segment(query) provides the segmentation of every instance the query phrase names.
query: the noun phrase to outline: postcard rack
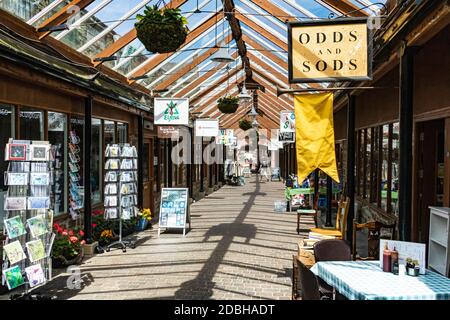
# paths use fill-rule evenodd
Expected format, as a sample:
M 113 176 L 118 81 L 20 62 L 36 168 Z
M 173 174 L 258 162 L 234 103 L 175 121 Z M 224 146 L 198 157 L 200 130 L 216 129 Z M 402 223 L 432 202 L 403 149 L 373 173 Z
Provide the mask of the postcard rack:
M 51 162 L 53 155 L 50 144 L 46 141 L 15 140 L 11 138 L 5 146 L 5 159 L 8 163 L 8 169 L 4 174 L 5 184 L 9 187 L 4 199 L 4 208 L 5 212 L 4 227 L 6 238 L 3 243 L 2 285 L 6 285 L 9 290 L 16 290 L 21 293 L 11 295 L 11 299 L 22 299 L 30 294 L 31 290 L 46 283 L 52 277 L 51 262 L 51 251 L 55 235 L 52 231 L 53 217 L 53 197 L 51 193 L 53 175 Z
M 75 131 L 70 131 L 68 146 L 69 148 L 68 158 L 69 178 L 69 214 L 73 220 L 79 220 L 80 215 L 79 210 L 83 208 L 84 202 L 84 187 L 80 183 L 81 179 L 80 164 L 81 163 L 80 156 L 80 146 L 79 148 L 80 139 Z
M 127 247 L 134 248 L 136 244 L 132 241 L 123 239 L 123 220 L 128 220 L 136 216 L 138 212 L 137 206 L 137 152 L 136 147 L 129 144 L 108 144 L 105 153 L 105 182 L 104 195 L 105 219 L 115 219 L 119 221 L 119 240 L 112 243 L 104 249 L 108 252 L 112 247 L 119 246 L 125 253 Z

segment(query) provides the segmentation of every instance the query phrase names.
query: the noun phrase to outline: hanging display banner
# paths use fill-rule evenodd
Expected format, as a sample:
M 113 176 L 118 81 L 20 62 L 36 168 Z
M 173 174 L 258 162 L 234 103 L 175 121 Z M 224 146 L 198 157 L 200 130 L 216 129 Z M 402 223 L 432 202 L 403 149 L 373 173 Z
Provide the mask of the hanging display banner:
M 154 98 L 154 124 L 159 125 L 189 125 L 189 99 L 185 98 Z
M 229 145 L 232 141 L 230 140 L 234 137 L 234 133 L 233 129 L 219 129 L 218 135 L 216 137 L 216 144 L 218 144 Z
M 287 111 L 281 111 L 280 114 L 280 132 L 295 132 L 295 113 L 292 111 L 285 110 Z
M 198 119 L 196 120 L 195 121 L 195 135 L 198 137 L 215 137 L 219 135 L 219 124 L 218 120 L 210 119 Z
M 179 139 L 179 128 L 175 126 L 157 126 L 157 134 L 158 138 L 163 139 Z
M 282 143 L 291 143 L 295 142 L 295 132 L 279 132 L 278 135 L 278 141 Z
M 186 225 L 189 222 L 189 229 L 191 228 L 188 204 L 188 188 L 162 188 L 161 196 L 160 209 L 160 216 L 159 223 L 158 236 L 159 236 L 161 228 L 183 228 L 183 235 L 185 235 Z
M 369 33 L 366 18 L 333 20 L 292 22 L 288 23 L 288 55 L 289 83 L 316 82 L 357 81 L 372 80 L 371 66 Z

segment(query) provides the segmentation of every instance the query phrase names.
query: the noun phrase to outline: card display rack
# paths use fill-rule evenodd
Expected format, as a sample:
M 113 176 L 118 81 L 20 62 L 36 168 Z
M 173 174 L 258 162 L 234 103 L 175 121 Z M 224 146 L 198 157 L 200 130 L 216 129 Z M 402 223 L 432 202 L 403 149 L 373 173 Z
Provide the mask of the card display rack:
M 51 259 L 51 251 L 55 235 L 52 231 L 53 219 L 53 197 L 51 197 L 51 187 L 54 183 L 54 176 L 51 163 L 54 159 L 50 144 L 46 141 L 15 140 L 10 138 L 5 148 L 5 159 L 8 163 L 8 169 L 5 173 L 5 183 L 8 187 L 4 201 L 5 218 L 4 223 L 4 230 L 6 238 L 3 242 L 2 284 L 19 293 L 11 295 L 11 299 L 20 299 L 29 295 L 31 290 L 44 284 L 52 278 Z
M 136 244 L 132 241 L 124 240 L 122 236 L 122 221 L 131 219 L 133 217 L 137 216 L 138 211 L 137 207 L 137 151 L 136 147 L 129 144 L 110 144 L 106 146 L 105 157 L 105 178 L 104 197 L 105 219 L 115 219 L 119 221 L 119 240 L 112 243 L 104 249 L 108 252 L 110 248 L 118 246 L 125 252 L 127 247 L 134 248 Z
M 68 159 L 69 179 L 69 211 L 70 215 L 73 220 L 77 220 L 80 216 L 79 210 L 83 208 L 84 202 L 84 188 L 81 184 L 81 179 L 82 175 L 80 171 L 80 165 L 81 161 L 80 154 L 80 146 L 79 148 L 80 139 L 75 131 L 70 131 L 69 138 L 68 149 L 69 155 Z

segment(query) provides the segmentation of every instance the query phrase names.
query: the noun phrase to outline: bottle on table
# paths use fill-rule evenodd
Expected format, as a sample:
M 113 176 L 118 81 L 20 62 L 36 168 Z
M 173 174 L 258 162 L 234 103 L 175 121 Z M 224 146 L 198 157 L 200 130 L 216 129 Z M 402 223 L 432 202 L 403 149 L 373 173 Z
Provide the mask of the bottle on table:
M 386 272 L 391 272 L 391 252 L 388 248 L 387 242 L 386 241 L 385 246 L 383 253 L 383 271 Z
M 395 247 L 394 248 L 390 253 L 391 253 L 391 272 L 397 275 L 399 274 L 399 254 Z

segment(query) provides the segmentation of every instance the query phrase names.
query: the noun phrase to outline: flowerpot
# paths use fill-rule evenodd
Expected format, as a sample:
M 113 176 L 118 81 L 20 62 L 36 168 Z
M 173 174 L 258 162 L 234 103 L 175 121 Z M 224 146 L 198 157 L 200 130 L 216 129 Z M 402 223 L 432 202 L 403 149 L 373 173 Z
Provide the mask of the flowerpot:
M 235 113 L 238 107 L 238 103 L 218 103 L 218 109 L 223 113 L 228 114 Z
M 77 265 L 81 264 L 83 257 L 83 255 L 81 251 L 77 256 L 69 260 L 62 256 L 54 257 L 52 259 L 52 267 L 55 268 L 64 268 L 71 265 Z
M 252 126 L 251 122 L 245 119 L 241 119 L 243 120 L 240 120 L 239 125 L 240 129 L 244 130 L 245 131 L 246 131 L 252 128 Z
M 148 222 L 148 220 L 146 219 L 139 219 L 135 227 L 135 230 L 138 231 L 143 231 L 147 228 Z

